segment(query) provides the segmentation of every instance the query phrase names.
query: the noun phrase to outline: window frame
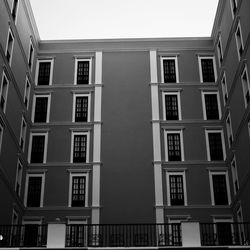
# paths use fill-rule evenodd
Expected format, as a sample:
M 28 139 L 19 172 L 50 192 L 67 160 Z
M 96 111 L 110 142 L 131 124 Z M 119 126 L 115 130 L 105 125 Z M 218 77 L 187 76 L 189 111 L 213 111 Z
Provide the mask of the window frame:
M 19 198 L 21 193 L 21 188 L 23 173 L 23 165 L 19 159 L 18 158 L 16 172 L 15 187 L 15 192 L 18 196 Z M 19 177 L 19 174 L 19 165 L 21 168 L 21 173 Z M 19 183 L 19 189 L 17 193 L 17 186 Z
M 246 109 L 247 107 L 250 102 L 250 88 L 249 77 L 247 67 L 247 65 L 245 64 L 241 74 L 241 78 L 242 86 L 244 101 L 245 107 Z M 246 98 L 247 93 L 249 97 L 249 101 L 247 101 L 247 96 Z M 246 76 L 246 82 L 243 78 L 245 74 Z
M 23 115 L 22 117 L 21 123 L 20 134 L 19 141 L 19 145 L 23 152 L 25 151 L 25 146 L 27 131 L 27 123 Z M 25 124 L 25 126 L 22 125 Z M 23 140 L 23 145 L 22 143 Z
M 205 83 L 209 84 L 216 83 L 217 79 L 217 72 L 216 65 L 215 56 L 213 55 L 201 55 L 199 56 L 198 57 L 199 71 L 200 81 L 201 83 Z M 202 66 L 202 62 L 201 64 L 202 59 L 212 59 L 213 63 L 214 79 L 216 80 L 213 82 L 204 82 L 203 79 Z
M 25 84 L 24 95 L 24 100 L 23 98 L 24 104 L 25 106 L 28 111 L 30 99 L 30 94 L 31 84 L 28 77 L 26 76 Z M 27 103 L 26 105 L 26 101 L 27 99 Z
M 223 52 L 222 42 L 221 39 L 221 35 L 219 35 L 219 36 L 216 47 L 217 47 L 217 53 L 219 65 L 220 66 L 222 65 L 224 57 Z
M 54 58 L 38 58 L 37 61 L 36 69 L 35 80 L 35 85 L 38 86 L 51 86 L 52 84 L 53 74 L 54 62 Z M 39 74 L 39 70 L 41 61 L 42 62 L 50 62 L 50 74 L 49 83 L 46 85 L 44 85 L 38 84 Z
M 240 21 L 239 19 L 237 26 L 236 25 L 235 35 L 236 45 L 239 62 L 241 59 L 242 55 L 244 52 L 244 45 L 243 41 L 242 32 Z M 240 32 L 240 36 L 237 35 L 238 31 Z M 242 48 L 242 52 L 240 52 L 241 50 Z
M 19 7 L 19 2 L 21 1 L 17 0 L 16 2 L 17 2 L 15 6 L 15 0 L 13 0 L 11 11 L 11 15 L 15 24 L 17 23 L 17 18 Z
M 28 65 L 31 71 L 33 70 L 34 55 L 35 52 L 34 47 L 32 40 L 31 38 L 30 41 L 28 55 Z M 32 52 L 32 54 L 30 53 Z M 32 48 L 32 51 L 31 50 Z
M 231 148 L 232 145 L 234 140 L 232 125 L 232 121 L 231 117 L 230 112 L 229 112 L 226 118 L 226 125 L 227 135 L 229 148 Z M 229 120 L 229 124 L 228 122 Z
M 3 72 L 2 79 L 0 89 L 0 104 L 1 106 L 1 101 L 3 94 L 3 89 L 4 79 L 6 80 L 7 86 L 6 84 L 6 89 L 4 99 L 5 100 L 3 110 L 2 108 L 3 113 L 6 113 L 7 101 L 8 95 L 8 91 L 10 83 L 10 81 L 5 72 L 4 70 Z
M 90 108 L 91 104 L 91 94 L 87 94 L 83 93 L 84 94 L 74 94 L 73 97 L 73 107 L 72 118 L 72 122 L 81 123 L 81 122 L 75 120 L 76 110 L 75 111 L 76 107 L 76 98 L 79 97 L 88 97 L 88 110 L 87 121 L 85 122 L 90 122 L 90 118 L 91 106 Z
M 75 58 L 75 63 L 74 78 L 74 85 L 82 86 L 83 85 L 91 85 L 92 83 L 92 58 Z M 82 62 L 83 61 L 88 61 L 89 63 L 89 80 L 87 84 L 78 84 L 77 81 L 78 64 L 78 62 Z
M 234 19 L 236 12 L 237 12 L 238 4 L 237 0 L 230 0 L 230 4 L 231 8 L 232 18 Z M 234 3 L 235 5 L 236 8 L 234 10 Z
M 179 56 L 161 56 L 160 62 L 161 66 L 161 83 L 173 84 L 178 83 L 179 83 L 179 76 L 178 61 L 177 57 Z M 174 60 L 175 62 L 175 72 L 176 82 L 165 82 L 164 79 L 164 65 L 163 61 L 166 60 Z
M 14 42 L 14 36 L 12 31 L 11 28 L 9 28 L 8 33 L 6 45 L 5 54 L 7 60 L 10 66 L 11 66 L 13 56 Z M 9 50 L 10 56 L 8 60 L 7 54 L 9 46 L 9 39 L 10 35 L 12 38 L 12 42 L 11 46 L 10 51 Z
M 222 89 L 223 101 L 225 107 L 228 101 L 228 93 L 227 84 L 226 75 L 224 71 L 223 73 L 223 77 L 222 75 L 221 82 Z
M 231 161 L 230 166 L 231 167 L 232 179 L 233 185 L 234 195 L 236 195 L 239 189 L 239 183 L 238 172 L 236 159 L 235 155 Z M 237 183 L 237 189 L 235 185 L 235 184 Z
M 32 115 L 32 122 L 35 123 L 49 123 L 50 121 L 50 114 L 51 98 L 51 94 L 35 94 L 33 98 L 33 102 Z M 46 121 L 44 122 L 35 122 L 35 116 L 36 106 L 36 102 L 38 98 L 47 98 L 47 106 L 46 117 Z

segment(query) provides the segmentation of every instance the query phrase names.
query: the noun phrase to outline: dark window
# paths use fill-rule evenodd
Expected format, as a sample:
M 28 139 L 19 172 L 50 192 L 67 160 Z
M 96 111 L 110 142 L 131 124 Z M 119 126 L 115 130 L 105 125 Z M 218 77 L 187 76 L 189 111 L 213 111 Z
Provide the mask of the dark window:
M 43 135 L 37 135 L 32 137 L 32 141 L 31 158 L 31 163 L 43 163 L 44 154 L 45 140 L 45 136 Z
M 38 80 L 37 85 L 49 85 L 50 81 L 50 74 L 51 66 L 51 62 L 40 62 L 39 65 Z
M 6 57 L 8 61 L 9 63 L 11 59 L 13 45 L 14 41 L 14 39 L 11 33 L 9 32 L 7 47 Z
M 40 176 L 38 177 L 29 177 L 28 189 L 27 200 L 27 207 L 40 207 L 41 193 L 42 177 Z
M 224 160 L 223 150 L 222 146 L 222 142 L 221 133 L 216 133 L 217 132 L 213 133 L 209 133 L 208 136 L 209 141 L 210 157 L 211 160 Z
M 14 22 L 16 19 L 17 10 L 18 0 L 14 0 L 13 4 L 12 15 Z
M 86 206 L 85 205 L 85 193 L 86 177 L 84 176 L 77 176 L 72 178 L 72 207 Z
M 232 4 L 232 9 L 235 16 L 235 14 L 237 9 L 237 5 L 236 0 L 231 0 Z
M 47 113 L 48 101 L 48 97 L 37 97 L 36 100 L 35 111 L 34 118 L 34 122 L 37 123 L 42 122 L 46 122 L 47 118 Z
M 87 140 L 87 135 L 74 135 L 74 144 L 73 161 L 75 163 L 82 162 L 86 162 L 86 158 Z
M 39 225 L 37 224 L 26 224 L 24 230 L 24 243 L 23 243 L 25 247 L 37 247 L 38 242 L 39 238 Z
M 242 56 L 243 52 L 243 44 L 241 36 L 241 32 L 240 27 L 239 25 L 238 28 L 236 32 L 236 37 L 238 45 L 238 50 L 239 56 Z
M 164 79 L 164 83 L 176 83 L 176 75 L 175 60 L 173 59 L 169 59 L 167 60 L 163 60 L 163 69 Z
M 89 61 L 78 61 L 77 66 L 77 84 L 89 84 Z
M 215 77 L 214 70 L 213 59 L 208 58 L 206 59 L 201 59 L 202 75 L 203 82 L 215 82 Z
M 76 224 L 78 225 L 71 224 L 68 228 L 69 232 L 67 244 L 72 247 L 84 247 L 85 241 L 86 226 L 84 225 Z
M 226 182 L 226 176 L 223 174 L 215 174 L 217 175 L 213 175 L 213 183 L 214 197 L 214 201 L 215 205 L 228 205 L 227 187 Z
M 177 120 L 179 119 L 178 110 L 178 96 L 176 95 L 165 95 L 165 102 L 166 116 L 166 120 Z
M 181 161 L 181 149 L 180 134 L 176 133 L 170 133 L 172 134 L 167 134 L 168 152 L 168 160 L 171 161 Z
M 232 244 L 232 240 L 234 236 L 232 233 L 231 223 L 227 222 L 218 222 L 220 223 L 216 223 L 216 227 L 218 236 L 218 240 L 219 246 L 233 245 Z
M 32 45 L 30 45 L 29 57 L 28 62 L 29 68 L 31 68 L 32 64 L 34 50 Z
M 7 98 L 7 97 L 8 81 L 6 77 L 5 76 L 4 74 L 2 85 L 2 90 L 0 100 L 0 106 L 3 111 L 5 111 Z
M 78 122 L 87 122 L 88 120 L 88 97 L 84 96 L 85 97 L 81 96 L 83 97 L 76 97 L 75 110 L 75 121 Z
M 205 102 L 206 112 L 206 116 L 207 120 L 215 119 L 219 119 L 219 113 L 218 106 L 217 95 L 215 94 L 205 94 Z
M 181 175 L 171 175 L 169 176 L 170 188 L 170 197 L 171 205 L 184 205 L 184 193 L 183 180 L 183 176 Z

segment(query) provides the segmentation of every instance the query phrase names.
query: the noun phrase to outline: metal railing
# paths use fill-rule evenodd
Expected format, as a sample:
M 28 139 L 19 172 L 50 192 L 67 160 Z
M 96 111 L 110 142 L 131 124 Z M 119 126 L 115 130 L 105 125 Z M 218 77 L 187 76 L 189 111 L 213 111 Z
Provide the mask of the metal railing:
M 240 223 L 222 222 L 218 222 L 216 223 L 200 223 L 201 243 L 201 245 L 206 246 L 223 246 L 228 245 L 226 246 L 235 245 L 250 245 L 250 223 Z
M 30 224 L 26 224 L 24 225 L 0 225 L 0 247 L 46 247 L 47 241 L 47 225 Z
M 181 224 L 176 224 L 120 224 L 98 225 L 76 224 L 71 224 L 66 226 L 66 247 L 135 247 L 158 246 L 182 246 L 181 233 Z

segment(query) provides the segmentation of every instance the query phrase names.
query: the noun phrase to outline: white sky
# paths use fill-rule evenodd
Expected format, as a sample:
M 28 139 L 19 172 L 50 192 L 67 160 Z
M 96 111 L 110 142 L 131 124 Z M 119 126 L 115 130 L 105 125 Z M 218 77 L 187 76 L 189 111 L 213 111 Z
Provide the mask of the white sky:
M 64 39 L 89 39 L 112 38 L 133 38 L 178 37 L 185 37 L 210 36 L 218 3 L 219 0 L 30 0 L 38 28 L 40 36 L 42 40 Z

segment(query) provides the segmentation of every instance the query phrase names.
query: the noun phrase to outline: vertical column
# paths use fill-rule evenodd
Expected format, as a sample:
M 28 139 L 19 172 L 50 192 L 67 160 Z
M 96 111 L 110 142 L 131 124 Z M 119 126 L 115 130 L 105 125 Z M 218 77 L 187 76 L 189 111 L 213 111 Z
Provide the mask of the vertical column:
M 102 87 L 102 52 L 96 52 L 95 61 L 95 80 L 94 103 L 94 117 L 93 140 L 93 170 L 92 175 L 93 173 L 92 190 L 92 219 L 91 224 L 99 224 L 100 218 L 100 170 L 101 162 L 100 164 L 101 158 L 101 109 Z
M 161 143 L 160 132 L 159 109 L 159 99 L 157 70 L 157 54 L 156 50 L 150 50 L 150 63 L 151 85 L 151 93 L 152 115 L 152 121 L 153 143 L 153 158 L 154 156 L 153 162 L 154 172 L 155 194 L 155 198 L 156 218 L 156 223 L 164 223 L 163 197 L 162 182 L 162 177 L 161 154 Z

